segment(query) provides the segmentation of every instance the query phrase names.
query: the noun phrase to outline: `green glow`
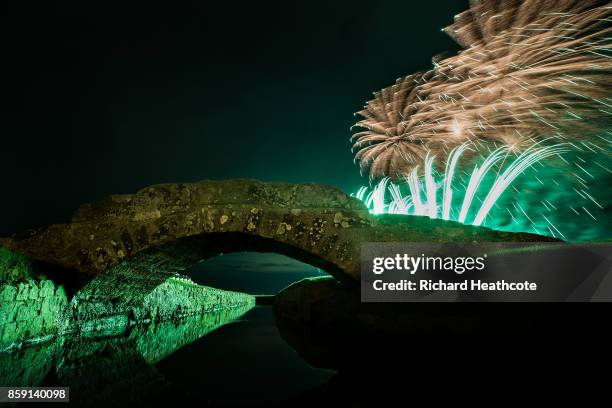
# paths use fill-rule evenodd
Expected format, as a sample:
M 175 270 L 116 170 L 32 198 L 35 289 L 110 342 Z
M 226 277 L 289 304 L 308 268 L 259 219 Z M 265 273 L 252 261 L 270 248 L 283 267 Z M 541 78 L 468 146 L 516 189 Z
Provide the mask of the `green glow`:
M 373 214 L 400 214 L 426 216 L 467 223 L 478 226 L 482 225 L 501 196 L 513 182 L 529 168 L 545 159 L 554 155 L 559 155 L 567 151 L 563 144 L 543 147 L 533 146 L 511 160 L 507 160 L 511 153 L 508 147 L 498 148 L 489 154 L 480 165 L 475 165 L 469 176 L 469 181 L 466 186 L 462 184 L 463 189 L 453 189 L 453 181 L 457 176 L 460 158 L 468 148 L 468 143 L 459 146 L 450 153 L 445 166 L 442 182 L 438 183 L 434 174 L 434 155 L 427 155 L 424 165 L 424 177 L 419 176 L 418 168 L 413 169 L 410 174 L 404 177 L 405 182 L 403 186 L 392 182 L 387 177 L 378 182 L 371 190 L 362 186 L 354 196 L 364 202 Z M 484 199 L 478 198 L 481 204 L 474 218 L 469 216 L 475 199 L 485 194 Z M 442 206 L 438 205 L 438 187 L 442 187 Z M 557 235 L 564 236 L 559 230 L 547 220 Z M 455 204 L 461 210 L 453 212 L 453 200 Z M 526 211 L 517 203 L 518 208 L 529 218 Z M 555 207 L 552 203 L 548 202 L 551 208 Z M 497 168 L 497 172 L 491 170 Z
M 409 202 L 410 196 L 403 196 L 399 185 L 390 182 L 389 191 L 391 193 L 392 199 L 391 203 L 389 204 L 388 211 L 389 213 L 398 214 L 406 214 L 410 211 L 411 203 Z
M 491 208 L 512 182 L 529 167 L 538 162 L 550 156 L 560 154 L 567 150 L 561 145 L 555 145 L 542 148 L 535 148 L 531 147 L 523 153 L 513 162 L 506 169 L 501 176 L 497 177 L 485 199 L 472 224 L 480 226 L 491 209 Z
M 435 156 L 428 154 L 425 161 L 425 173 L 426 189 L 427 201 L 428 213 L 429 217 L 433 219 L 437 218 L 437 201 L 436 196 L 437 190 L 437 186 L 433 176 L 433 164 Z
M 446 164 L 446 168 L 444 180 L 444 193 L 442 214 L 442 218 L 447 220 L 450 219 L 450 214 L 452 199 L 453 191 L 452 186 L 452 182 L 454 175 L 456 166 L 458 161 L 460 157 L 467 148 L 468 144 L 463 144 L 451 151 Z
M 481 167 L 475 166 L 470 178 L 470 179 L 459 215 L 458 222 L 465 223 L 468 212 L 474 197 L 483 180 L 484 177 L 490 169 L 492 167 L 501 160 L 503 155 L 508 150 L 504 147 L 503 147 L 496 150 L 486 158 Z
M 372 206 L 372 212 L 375 214 L 382 214 L 386 212 L 385 195 L 386 195 L 387 185 L 389 181 L 388 177 L 381 180 L 376 186 L 372 192 L 369 196 L 369 200 Z
M 409 199 L 411 199 L 413 204 L 414 210 L 414 215 L 425 215 L 425 207 L 422 202 L 421 193 L 421 183 L 418 174 L 418 167 L 413 169 L 409 176 L 406 179 L 410 190 L 410 194 Z

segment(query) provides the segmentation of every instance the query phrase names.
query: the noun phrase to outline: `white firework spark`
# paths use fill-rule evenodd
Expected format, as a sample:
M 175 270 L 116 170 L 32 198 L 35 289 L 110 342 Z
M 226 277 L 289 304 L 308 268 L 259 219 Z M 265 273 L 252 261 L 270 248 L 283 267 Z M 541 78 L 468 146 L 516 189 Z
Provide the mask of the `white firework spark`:
M 457 55 L 444 59 L 434 59 L 434 69 L 398 79 L 396 84 L 377 93 L 358 114 L 364 118 L 355 125 L 363 129 L 352 136 L 355 158 L 372 179 L 387 177 L 394 181 L 408 175 L 431 154 L 438 160 L 446 160 L 453 149 L 467 142 L 477 151 L 490 146 L 502 146 L 514 152 L 521 152 L 547 139 L 552 143 L 571 142 L 590 150 L 598 149 L 587 139 L 610 126 L 612 111 L 612 80 L 611 29 L 612 3 L 592 0 L 472 0 L 470 9 L 456 16 L 453 24 L 443 30 L 456 40 L 463 48 Z

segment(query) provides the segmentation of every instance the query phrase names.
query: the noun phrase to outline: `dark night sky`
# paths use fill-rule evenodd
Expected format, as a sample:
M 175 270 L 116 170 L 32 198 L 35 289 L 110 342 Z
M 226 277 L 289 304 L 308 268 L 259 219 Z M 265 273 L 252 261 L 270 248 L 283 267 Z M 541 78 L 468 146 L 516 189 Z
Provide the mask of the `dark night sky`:
M 348 141 L 353 115 L 375 91 L 394 82 L 398 76 L 430 67 L 432 55 L 457 48 L 439 29 L 453 21 L 453 15 L 467 7 L 467 1 L 320 1 L 272 2 L 171 2 L 141 5 L 103 2 L 5 2 L 0 8 L 0 29 L 2 33 L 2 114 L 0 122 L 3 145 L 1 175 L 3 183 L 1 236 L 27 227 L 65 221 L 78 205 L 114 193 L 128 193 L 154 183 L 243 177 L 282 181 L 330 183 L 350 192 L 362 182 L 353 162 Z

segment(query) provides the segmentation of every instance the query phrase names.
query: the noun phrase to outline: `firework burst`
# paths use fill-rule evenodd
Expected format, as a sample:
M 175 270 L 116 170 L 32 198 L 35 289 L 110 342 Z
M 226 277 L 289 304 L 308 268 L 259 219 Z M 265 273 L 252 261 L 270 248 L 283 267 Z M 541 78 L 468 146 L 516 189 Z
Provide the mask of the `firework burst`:
M 352 136 L 353 148 L 361 169 L 373 179 L 389 178 L 395 180 L 410 176 L 418 165 L 434 156 L 439 161 L 452 160 L 451 151 L 469 141 L 471 148 L 467 153 L 503 146 L 507 150 L 520 153 L 546 140 L 551 144 L 563 142 L 582 143 L 611 125 L 612 106 L 610 74 L 612 70 L 610 24 L 612 12 L 612 3 L 589 0 L 473 0 L 469 10 L 456 16 L 453 24 L 444 29 L 464 49 L 456 55 L 445 59 L 434 58 L 434 69 L 398 79 L 396 84 L 377 93 L 358 114 L 364 118 L 355 125 L 363 129 Z
M 417 166 L 405 178 L 404 189 L 400 184 L 396 184 L 387 177 L 382 178 L 371 190 L 363 186 L 354 196 L 363 201 L 373 214 L 397 214 L 426 216 L 467 223 L 478 226 L 482 225 L 493 207 L 512 183 L 529 168 L 547 158 L 567 152 L 568 148 L 564 145 L 552 145 L 541 147 L 536 144 L 523 151 L 520 155 L 508 160 L 509 151 L 508 147 L 500 147 L 487 156 L 480 165 L 475 166 L 467 178 L 455 182 L 461 188 L 454 188 L 453 183 L 460 158 L 469 149 L 467 142 L 450 151 L 444 171 L 441 175 L 436 174 L 434 166 L 434 158 L 430 153 L 426 158 L 424 164 L 424 177 L 420 177 Z M 566 237 L 557 227 L 547 219 L 552 236 Z M 539 233 L 537 224 L 530 219 L 533 230 Z M 475 203 L 477 196 L 481 204 Z

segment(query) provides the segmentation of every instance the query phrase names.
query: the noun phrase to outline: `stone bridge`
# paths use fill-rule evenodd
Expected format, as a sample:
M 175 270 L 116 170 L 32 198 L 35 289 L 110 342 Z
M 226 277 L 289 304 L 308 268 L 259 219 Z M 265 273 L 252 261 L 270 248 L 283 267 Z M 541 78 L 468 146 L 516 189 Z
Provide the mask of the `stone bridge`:
M 19 234 L 1 241 L 3 246 L 42 262 L 47 270 L 55 270 L 53 280 L 60 285 L 80 281 L 67 305 L 58 316 L 57 333 L 123 333 L 135 324 L 164 320 L 204 313 L 217 308 L 229 310 L 254 305 L 254 296 L 200 286 L 179 275 L 181 271 L 202 260 L 232 251 L 276 252 L 313 265 L 328 272 L 339 281 L 351 283 L 359 280 L 361 243 L 368 241 L 418 241 L 422 242 L 475 241 L 542 241 L 551 239 L 530 234 L 509 233 L 424 217 L 372 216 L 361 202 L 333 187 L 311 184 L 265 183 L 252 180 L 231 180 L 158 185 L 145 188 L 134 194 L 111 196 L 99 202 L 82 205 L 69 222 Z M 83 287 L 82 280 L 91 280 Z M 354 285 L 340 285 L 350 289 Z
M 315 184 L 266 183 L 255 180 L 229 180 L 155 185 L 132 194 L 114 195 L 101 201 L 82 205 L 75 213 L 70 223 L 56 225 L 15 235 L 0 242 L 4 246 L 31 258 L 84 274 L 97 275 L 125 261 L 141 271 L 155 266 L 178 271 L 204 259 L 228 252 L 239 251 L 277 252 L 321 268 L 340 280 L 355 280 L 359 278 L 361 243 L 368 241 L 419 241 L 423 242 L 476 241 L 547 241 L 552 239 L 525 233 L 508 233 L 441 220 L 397 215 L 375 216 L 370 214 L 362 203 L 333 187 Z
M 280 253 L 323 269 L 340 280 L 357 280 L 360 274 L 360 248 L 363 241 L 423 241 L 428 242 L 463 241 L 550 241 L 550 238 L 524 233 L 508 233 L 441 220 L 397 215 L 375 216 L 370 214 L 362 203 L 334 187 L 314 184 L 267 183 L 254 180 L 228 180 L 154 185 L 132 194 L 114 195 L 95 203 L 84 204 L 75 213 L 70 223 L 54 225 L 41 229 L 28 231 L 0 241 L 6 247 L 34 259 L 89 275 L 97 275 L 119 264 L 136 268 L 142 272 L 157 267 L 178 271 L 204 259 L 231 251 L 256 251 Z

